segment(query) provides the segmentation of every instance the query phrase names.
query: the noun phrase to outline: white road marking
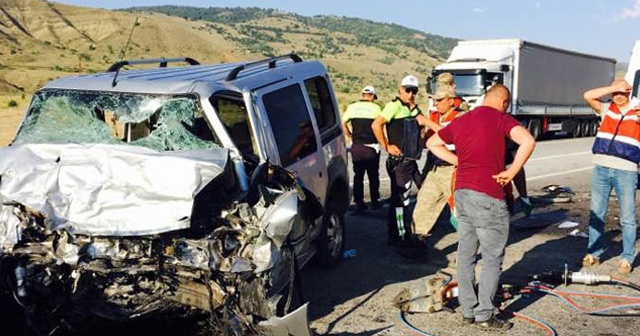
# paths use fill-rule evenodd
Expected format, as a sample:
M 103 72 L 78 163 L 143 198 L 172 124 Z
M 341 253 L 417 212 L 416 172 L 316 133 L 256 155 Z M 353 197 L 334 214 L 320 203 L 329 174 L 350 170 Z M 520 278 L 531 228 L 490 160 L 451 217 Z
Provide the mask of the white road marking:
M 390 181 L 390 178 L 386 177 L 388 178 L 381 178 L 379 179 L 380 183 Z M 369 182 L 367 177 L 366 176 L 363 182 L 363 185 L 369 185 Z M 350 185 L 350 187 L 353 187 L 353 182 L 351 182 Z
M 576 169 L 565 171 L 554 173 L 547 174 L 536 176 L 531 177 L 527 177 L 526 181 L 532 181 L 546 178 L 556 176 L 563 175 L 580 172 L 589 170 L 593 168 L 593 166 L 588 166 L 590 167 L 584 167 Z M 391 180 L 388 178 L 383 178 L 379 180 L 381 181 L 379 182 L 386 182 Z M 364 185 L 368 185 L 369 183 L 367 179 L 365 177 Z M 350 183 L 350 186 L 353 187 L 353 183 Z
M 551 173 L 537 176 L 527 177 L 526 181 L 533 181 L 550 177 L 568 174 L 580 172 L 592 169 L 593 167 L 591 164 L 591 166 L 579 168 L 572 170 L 564 171 L 555 173 Z M 588 154 L 591 154 L 591 151 L 586 151 L 582 152 L 568 154 L 554 155 L 549 156 L 541 157 L 530 158 L 527 162 L 532 162 L 560 158 L 565 158 L 575 156 L 580 156 Z M 380 181 L 381 183 L 390 181 L 390 178 L 381 178 Z M 366 177 L 364 181 L 365 186 L 369 184 L 369 183 Z M 350 183 L 350 186 L 353 187 L 353 183 Z
M 581 168 L 554 173 L 542 175 L 531 177 L 527 177 L 526 181 L 532 181 L 554 176 L 569 174 L 579 172 L 590 170 L 594 167 L 592 166 L 588 166 L 590 167 L 585 167 Z
M 591 154 L 591 151 L 587 151 L 583 152 L 567 154 L 556 155 L 541 157 L 536 157 L 530 158 L 527 162 L 537 161 L 550 159 L 563 158 L 574 156 L 583 156 L 581 155 Z

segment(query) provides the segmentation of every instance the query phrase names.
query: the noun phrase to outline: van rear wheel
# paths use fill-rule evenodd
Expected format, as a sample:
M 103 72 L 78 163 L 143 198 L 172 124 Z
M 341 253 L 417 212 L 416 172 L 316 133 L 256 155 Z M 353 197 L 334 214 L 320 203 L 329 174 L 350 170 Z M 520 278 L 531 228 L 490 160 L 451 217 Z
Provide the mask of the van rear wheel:
M 330 204 L 326 208 L 326 213 L 323 218 L 323 228 L 317 240 L 317 253 L 316 258 L 321 267 L 326 267 L 336 266 L 341 261 L 344 250 L 345 225 L 344 214 L 339 213 L 335 207 Z

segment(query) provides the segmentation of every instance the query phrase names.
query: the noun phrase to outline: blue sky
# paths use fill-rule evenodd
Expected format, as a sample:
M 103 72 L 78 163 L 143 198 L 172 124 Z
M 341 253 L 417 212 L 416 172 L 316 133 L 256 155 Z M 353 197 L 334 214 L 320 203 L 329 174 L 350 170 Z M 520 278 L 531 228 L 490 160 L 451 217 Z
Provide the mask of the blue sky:
M 313 1 L 291 0 L 222 0 L 214 1 L 194 0 L 188 1 L 168 0 L 51 0 L 57 2 L 89 7 L 97 7 L 110 9 L 127 7 L 175 4 L 199 7 L 251 7 L 274 8 L 307 16 L 320 15 L 336 15 L 368 19 L 381 22 L 394 23 L 429 33 L 450 37 L 466 39 L 518 38 L 561 48 L 615 58 L 620 62 L 628 62 L 634 41 L 640 38 L 640 0 L 489 0 L 458 0 L 454 1 L 406 0 L 400 2 L 375 0 L 333 0 Z

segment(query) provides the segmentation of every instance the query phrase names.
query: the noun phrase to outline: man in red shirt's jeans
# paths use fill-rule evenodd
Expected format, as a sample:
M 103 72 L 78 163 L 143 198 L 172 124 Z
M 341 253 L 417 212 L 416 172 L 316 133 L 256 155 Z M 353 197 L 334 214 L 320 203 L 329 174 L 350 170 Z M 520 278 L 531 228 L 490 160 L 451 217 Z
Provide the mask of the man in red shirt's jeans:
M 428 140 L 427 145 L 433 154 L 450 163 L 457 166 L 457 172 L 454 196 L 458 217 L 458 242 L 457 272 L 459 291 L 459 301 L 461 306 L 463 321 L 486 330 L 507 330 L 513 325 L 495 317 L 495 307 L 492 301 L 497 290 L 509 229 L 509 214 L 505 200 L 504 186 L 509 183 L 523 166 L 535 148 L 535 141 L 528 131 L 506 112 L 510 103 L 510 92 L 504 85 L 495 85 L 488 90 L 481 106 L 456 119 Z M 519 145 L 513 162 L 509 168 L 505 170 L 505 141 L 507 137 Z M 478 251 L 482 256 L 482 270 L 480 274 L 477 295 L 474 288 L 476 257 Z M 449 151 L 444 145 L 455 144 L 456 155 Z

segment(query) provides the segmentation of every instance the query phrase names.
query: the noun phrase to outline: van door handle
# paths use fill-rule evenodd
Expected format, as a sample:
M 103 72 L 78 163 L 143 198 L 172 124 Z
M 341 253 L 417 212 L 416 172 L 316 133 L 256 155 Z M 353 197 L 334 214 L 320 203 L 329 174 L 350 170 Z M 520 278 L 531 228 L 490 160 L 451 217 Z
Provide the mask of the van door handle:
M 319 177 L 322 178 L 323 176 L 323 174 L 321 170 L 319 173 Z

